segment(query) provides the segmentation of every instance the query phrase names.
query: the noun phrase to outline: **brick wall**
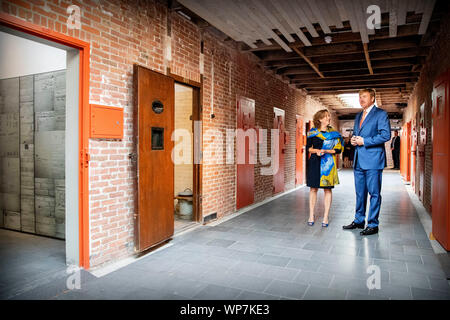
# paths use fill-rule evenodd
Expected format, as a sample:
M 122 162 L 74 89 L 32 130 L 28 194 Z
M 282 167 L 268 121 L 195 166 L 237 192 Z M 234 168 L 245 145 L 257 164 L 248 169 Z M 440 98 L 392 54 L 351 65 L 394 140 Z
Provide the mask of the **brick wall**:
M 20 0 L 10 0 L 1 2 L 1 11 L 61 33 L 89 42 L 91 46 L 90 79 L 90 103 L 124 107 L 125 129 L 123 140 L 90 140 L 90 214 L 90 264 L 94 267 L 131 255 L 133 251 L 133 218 L 134 208 L 133 183 L 136 177 L 127 155 L 134 150 L 132 137 L 133 133 L 132 66 L 136 63 L 164 74 L 168 66 L 173 73 L 194 81 L 200 81 L 200 42 L 204 41 L 203 113 L 204 151 L 211 143 L 218 145 L 217 133 L 208 133 L 208 129 L 215 129 L 224 134 L 226 129 L 234 129 L 236 125 L 236 95 L 242 95 L 256 100 L 256 124 L 263 128 L 272 128 L 272 118 L 273 106 L 286 111 L 286 130 L 290 133 L 291 141 L 287 148 L 285 168 L 286 191 L 294 186 L 295 152 L 295 114 L 301 114 L 307 122 L 317 110 L 324 108 L 322 104 L 264 71 L 257 63 L 256 58 L 249 53 L 242 53 L 215 33 L 200 30 L 197 26 L 175 13 L 169 13 L 165 4 L 158 1 L 128 1 L 112 0 L 108 1 Z M 203 216 L 216 212 L 220 217 L 235 211 L 235 165 L 229 165 L 225 164 L 205 164 L 203 168 Z M 272 195 L 272 177 L 259 175 L 259 166 L 255 165 L 255 201 L 260 201 Z M 66 28 L 67 15 L 66 10 L 71 3 L 81 7 L 81 30 L 73 30 Z M 171 57 L 165 55 L 165 43 L 170 23 Z M 338 129 L 337 117 L 333 113 L 332 124 Z M 210 160 L 212 156 L 205 151 L 203 160 Z M 212 79 L 212 67 L 214 63 L 214 79 Z M 212 95 L 212 80 L 214 80 L 214 92 Z M 215 118 L 209 117 L 213 110 Z
M 450 11 L 446 10 L 447 14 L 442 17 L 440 29 L 435 45 L 432 48 L 424 66 L 421 72 L 419 80 L 415 86 L 412 94 L 408 102 L 408 106 L 403 113 L 403 123 L 406 123 L 416 118 L 416 114 L 419 110 L 420 106 L 425 102 L 425 123 L 427 130 L 427 139 L 425 147 L 424 189 L 423 202 L 425 208 L 431 213 L 432 177 L 432 141 L 431 137 L 432 131 L 432 118 L 431 116 L 433 83 L 438 76 L 450 67 Z M 419 189 L 419 185 L 420 173 L 417 169 L 415 178 L 416 180 L 415 191 L 418 195 Z M 418 162 L 415 168 L 419 168 Z

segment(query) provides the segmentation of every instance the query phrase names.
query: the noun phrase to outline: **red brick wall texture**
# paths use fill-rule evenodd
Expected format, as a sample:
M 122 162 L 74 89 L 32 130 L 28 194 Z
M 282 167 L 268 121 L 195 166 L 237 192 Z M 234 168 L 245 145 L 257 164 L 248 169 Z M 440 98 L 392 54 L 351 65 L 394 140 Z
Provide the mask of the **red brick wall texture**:
M 425 147 L 424 191 L 423 200 L 423 205 L 430 214 L 432 214 L 432 154 L 433 150 L 432 145 L 432 102 L 433 82 L 444 72 L 450 68 L 450 15 L 448 12 L 442 19 L 439 33 L 435 44 L 432 48 L 422 69 L 420 77 L 413 90 L 413 92 L 404 111 L 403 115 L 404 123 L 411 121 L 416 118 L 416 113 L 419 112 L 420 106 L 425 102 L 425 123 L 427 130 L 427 141 Z M 417 181 L 415 188 L 416 195 L 419 195 L 419 178 L 420 173 L 417 169 L 415 181 Z M 420 166 L 416 163 L 416 169 Z
M 236 97 L 241 95 L 255 100 L 256 123 L 260 128 L 272 129 L 273 106 L 285 110 L 286 121 L 285 126 L 291 137 L 285 158 L 285 190 L 293 189 L 295 176 L 295 115 L 299 114 L 308 122 L 315 112 L 326 107 L 302 91 L 294 88 L 261 68 L 252 53 L 240 52 L 234 45 L 222 41 L 217 34 L 200 28 L 176 13 L 170 12 L 164 3 L 157 1 L 111 1 L 17 0 L 1 1 L 1 11 L 55 31 L 86 41 L 91 45 L 90 78 L 90 103 L 123 107 L 125 119 L 124 139 L 119 141 L 91 139 L 89 145 L 91 157 L 89 172 L 90 186 L 89 190 L 90 252 L 90 263 L 93 268 L 133 255 L 133 225 L 134 202 L 133 183 L 136 177 L 127 155 L 134 150 L 132 134 L 133 130 L 132 68 L 135 63 L 162 73 L 169 67 L 173 73 L 194 81 L 200 82 L 200 42 L 204 41 L 203 106 L 203 150 L 219 142 L 214 134 L 207 134 L 208 129 L 219 130 L 225 137 L 225 129 L 236 129 Z M 219 218 L 236 211 L 236 165 L 224 164 L 205 164 L 203 168 L 203 216 L 216 212 Z M 260 176 L 260 165 L 255 165 L 255 203 L 272 196 L 272 176 Z M 70 5 L 78 5 L 81 10 L 81 30 L 68 29 L 66 23 L 69 15 L 66 8 Z M 165 40 L 168 33 L 168 21 L 170 21 L 171 49 L 171 62 L 165 58 Z M 332 111 L 332 124 L 339 130 L 337 116 Z M 212 67 L 214 63 L 214 93 L 212 96 Z M 210 117 L 213 97 L 215 119 Z M 212 156 L 205 152 L 204 161 Z

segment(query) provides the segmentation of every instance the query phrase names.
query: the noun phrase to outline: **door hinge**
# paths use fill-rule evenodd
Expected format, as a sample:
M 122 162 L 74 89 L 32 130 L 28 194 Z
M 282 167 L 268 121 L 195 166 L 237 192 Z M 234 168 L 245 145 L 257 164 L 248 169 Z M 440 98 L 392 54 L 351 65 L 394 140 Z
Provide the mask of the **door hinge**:
M 80 151 L 80 156 L 81 166 L 85 168 L 87 168 L 89 167 L 90 155 L 87 149 Z
M 131 161 L 136 162 L 137 160 L 137 153 L 129 153 L 128 157 Z

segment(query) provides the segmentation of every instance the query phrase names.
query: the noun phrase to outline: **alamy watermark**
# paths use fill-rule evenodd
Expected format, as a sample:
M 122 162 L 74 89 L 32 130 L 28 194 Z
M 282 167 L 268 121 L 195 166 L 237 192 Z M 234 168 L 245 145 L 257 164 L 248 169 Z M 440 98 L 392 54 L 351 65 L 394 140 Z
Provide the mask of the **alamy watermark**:
M 381 289 L 381 271 L 379 266 L 375 265 L 369 265 L 366 271 L 368 274 L 372 274 L 367 278 L 366 284 L 369 290 L 377 289 Z
M 67 289 L 72 290 L 80 290 L 81 288 L 81 270 L 78 266 L 74 265 L 71 265 L 67 267 L 66 272 L 69 276 L 67 277 L 66 284 Z

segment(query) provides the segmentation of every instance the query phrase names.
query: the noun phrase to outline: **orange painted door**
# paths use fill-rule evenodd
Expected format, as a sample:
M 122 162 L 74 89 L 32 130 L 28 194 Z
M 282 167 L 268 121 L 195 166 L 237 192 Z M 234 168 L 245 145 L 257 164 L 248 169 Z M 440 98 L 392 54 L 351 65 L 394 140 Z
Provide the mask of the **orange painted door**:
M 135 251 L 142 251 L 168 239 L 173 235 L 174 229 L 174 165 L 171 155 L 173 148 L 173 142 L 171 138 L 174 126 L 174 79 L 142 67 L 134 65 L 134 74 L 135 118 L 137 122 L 135 126 L 137 149 L 137 174 L 138 178 L 137 195 L 137 207 L 135 217 Z
M 278 150 L 279 158 L 278 168 L 277 172 L 273 175 L 273 193 L 275 194 L 284 191 L 284 161 L 286 149 L 285 150 L 286 134 L 284 125 L 285 117 L 285 113 L 283 109 L 274 108 L 274 129 L 278 129 L 279 135 L 279 146 Z
M 299 185 L 303 184 L 303 163 L 304 147 L 303 142 L 304 144 L 303 125 L 303 121 L 299 115 L 297 115 L 296 118 L 296 168 L 295 181 L 295 185 Z
M 254 203 L 254 165 L 256 161 L 256 140 L 255 121 L 255 101 L 251 99 L 243 97 L 239 97 L 237 103 L 237 127 L 236 148 L 237 170 L 236 208 L 239 209 Z
M 408 123 L 403 125 L 401 132 L 401 139 L 400 144 L 401 142 L 400 155 L 400 171 L 405 181 L 409 182 L 410 180 L 410 158 L 411 142 L 410 141 L 411 124 L 409 121 Z
M 448 155 L 449 151 L 449 141 L 448 137 L 450 132 L 449 127 L 449 71 L 435 81 L 434 86 L 432 106 L 432 119 L 433 123 L 432 128 L 433 151 L 432 160 L 433 164 L 432 185 L 432 232 L 435 237 L 446 250 L 450 250 L 450 224 L 448 200 L 449 196 L 448 182 L 449 176 L 449 159 Z
M 407 123 L 406 130 L 406 176 L 405 180 L 409 182 L 411 181 L 411 121 Z

